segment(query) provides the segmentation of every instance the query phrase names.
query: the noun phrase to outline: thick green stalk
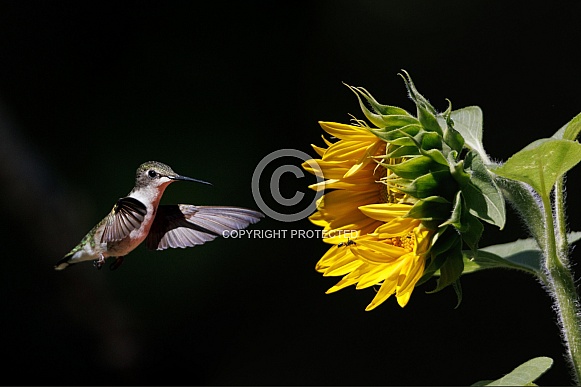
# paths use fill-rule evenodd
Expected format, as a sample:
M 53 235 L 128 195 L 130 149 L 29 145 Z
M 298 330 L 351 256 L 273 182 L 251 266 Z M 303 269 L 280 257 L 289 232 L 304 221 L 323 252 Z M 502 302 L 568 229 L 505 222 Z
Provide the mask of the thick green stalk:
M 569 252 L 566 231 L 566 221 L 564 211 L 564 192 L 561 178 L 557 183 L 555 191 L 555 213 L 557 228 L 554 227 L 552 208 L 549 196 L 540 198 L 526 184 L 496 176 L 495 180 L 502 190 L 505 197 L 513 206 L 521 216 L 524 222 L 542 250 L 545 258 L 543 273 L 539 273 L 539 278 L 546 286 L 549 292 L 554 299 L 560 325 L 575 378 L 575 383 L 579 384 L 581 380 L 581 324 L 579 310 L 579 302 L 572 274 L 568 264 L 568 256 Z
M 568 267 L 568 265 L 561 261 L 557 249 L 553 219 L 553 215 L 549 196 L 542 195 L 543 207 L 546 234 L 545 232 L 546 239 L 544 244 L 545 262 L 544 268 L 546 272 L 547 284 L 554 299 L 556 304 L 556 309 L 561 327 L 563 336 L 574 373 L 575 377 L 575 383 L 579 383 L 581 379 L 581 322 L 579 319 L 579 306 L 577 293 L 572 274 Z M 560 236 L 560 239 L 567 238 L 566 234 Z
M 559 258 L 564 265 L 568 265 L 569 246 L 567 238 L 567 231 L 565 209 L 565 196 L 564 177 L 562 176 L 556 181 L 554 192 L 554 202 L 555 220 L 559 237 L 556 241 Z
M 545 229 L 542 221 L 543 217 L 541 207 L 540 198 L 527 184 L 513 180 L 504 178 L 500 176 L 495 176 L 495 181 L 502 190 L 503 195 L 520 215 L 524 223 L 533 237 L 537 242 L 541 250 L 545 251 L 544 241 Z

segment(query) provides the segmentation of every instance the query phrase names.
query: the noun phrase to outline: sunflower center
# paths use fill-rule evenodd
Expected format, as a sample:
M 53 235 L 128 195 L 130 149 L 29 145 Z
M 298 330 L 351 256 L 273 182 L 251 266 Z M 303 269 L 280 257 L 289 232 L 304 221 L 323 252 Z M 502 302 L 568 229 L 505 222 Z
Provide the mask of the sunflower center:
M 379 177 L 378 181 L 379 183 L 379 201 L 383 203 L 402 203 L 404 200 L 405 194 L 398 190 L 395 184 L 390 183 L 390 176 L 393 173 L 388 169 L 382 166 L 378 166 L 375 175 Z
M 399 236 L 385 239 L 386 243 L 397 247 L 401 247 L 408 252 L 412 252 L 415 244 L 415 236 L 413 232 L 409 232 L 403 236 Z

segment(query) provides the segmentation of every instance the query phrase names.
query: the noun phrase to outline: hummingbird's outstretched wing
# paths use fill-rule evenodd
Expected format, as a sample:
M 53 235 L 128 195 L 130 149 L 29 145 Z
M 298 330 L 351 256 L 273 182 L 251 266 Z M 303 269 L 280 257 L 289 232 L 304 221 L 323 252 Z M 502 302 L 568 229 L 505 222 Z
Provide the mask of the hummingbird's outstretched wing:
M 147 212 L 146 206 L 143 203 L 136 199 L 131 197 L 126 197 L 118 200 L 111 212 L 105 219 L 105 227 L 101 239 L 101 243 L 105 243 L 119 241 L 126 237 L 134 230 L 139 228 Z
M 145 241 L 147 248 L 154 250 L 163 250 L 169 248 L 183 248 L 196 246 L 212 240 L 222 235 L 224 231 L 239 230 L 257 222 L 264 217 L 262 213 L 244 208 L 216 206 L 198 206 L 182 204 L 178 205 L 160 205 L 149 233 Z

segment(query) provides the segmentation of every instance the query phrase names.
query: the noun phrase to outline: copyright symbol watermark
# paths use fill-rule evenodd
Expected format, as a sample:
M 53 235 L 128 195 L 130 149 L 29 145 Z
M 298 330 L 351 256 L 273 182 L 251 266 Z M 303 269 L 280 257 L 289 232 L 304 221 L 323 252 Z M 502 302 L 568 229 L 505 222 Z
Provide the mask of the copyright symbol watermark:
M 317 191 L 315 197 L 306 207 L 299 211 L 293 209 L 293 213 L 286 214 L 274 210 L 264 201 L 260 191 L 260 179 L 266 167 L 275 160 L 285 157 L 290 157 L 298 159 L 302 162 L 308 162 L 315 173 L 317 184 L 325 181 L 320 167 L 312 157 L 306 153 L 295 149 L 282 149 L 273 152 L 263 158 L 258 164 L 254 171 L 251 184 L 253 197 L 259 208 L 268 216 L 279 221 L 288 222 L 298 221 L 305 218 L 314 212 L 317 206 L 316 202 L 323 194 L 323 190 Z M 280 184 L 281 178 L 285 173 L 292 173 L 297 179 L 305 176 L 303 170 L 293 164 L 285 164 L 275 169 L 270 178 L 269 188 L 273 199 L 279 204 L 286 207 L 293 207 L 301 203 L 305 195 L 302 191 L 295 192 L 293 196 L 289 198 L 285 197 L 281 194 Z

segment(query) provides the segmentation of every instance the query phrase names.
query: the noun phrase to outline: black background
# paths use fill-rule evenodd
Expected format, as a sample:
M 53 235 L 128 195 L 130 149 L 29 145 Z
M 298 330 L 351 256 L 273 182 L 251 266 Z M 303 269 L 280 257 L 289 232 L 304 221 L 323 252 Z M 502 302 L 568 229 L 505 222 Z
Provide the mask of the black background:
M 579 57 L 581 3 L 575 0 L 540 3 L 493 1 L 363 1 L 265 2 L 47 2 L 5 1 L 0 4 L 0 143 L 2 189 L 2 318 L 3 384 L 227 384 L 415 385 L 470 384 L 478 380 L 498 378 L 529 358 L 549 355 L 556 362 L 539 384 L 571 383 L 550 299 L 533 278 L 515 271 L 486 271 L 463 278 L 464 301 L 457 310 L 452 289 L 430 295 L 434 281 L 417 289 L 404 310 L 392 298 L 371 313 L 363 311 L 375 292 L 349 288 L 331 296 L 323 293 L 339 278 L 323 278 L 313 267 L 328 247 L 319 240 L 290 238 L 290 230 L 316 230 L 306 219 L 292 224 L 266 218 L 254 229 L 288 231 L 285 239 L 221 239 L 194 249 L 150 253 L 142 246 L 129 255 L 119 271 L 96 270 L 88 262 L 58 273 L 51 268 L 132 187 L 135 168 L 147 159 L 165 162 L 181 174 L 213 182 L 214 187 L 180 183 L 169 187 L 161 202 L 232 205 L 256 208 L 250 182 L 256 163 L 272 151 L 289 147 L 315 155 L 309 144 L 323 145 L 317 120 L 348 122 L 350 113 L 362 119 L 355 97 L 341 82 L 365 87 L 381 102 L 414 110 L 398 72 L 406 68 L 420 91 L 440 110 L 446 110 L 448 97 L 456 108 L 477 104 L 484 110 L 484 144 L 493 159 L 502 161 L 537 138 L 548 137 L 581 111 Z M 510 213 L 504 232 L 487 226 L 482 246 L 526 237 L 517 217 Z M 568 176 L 570 229 L 581 230 L 576 169 Z M 284 196 L 304 191 L 315 178 L 285 175 L 281 183 Z M 265 196 L 270 167 L 261 181 Z M 298 160 L 284 159 L 279 164 L 300 164 Z

